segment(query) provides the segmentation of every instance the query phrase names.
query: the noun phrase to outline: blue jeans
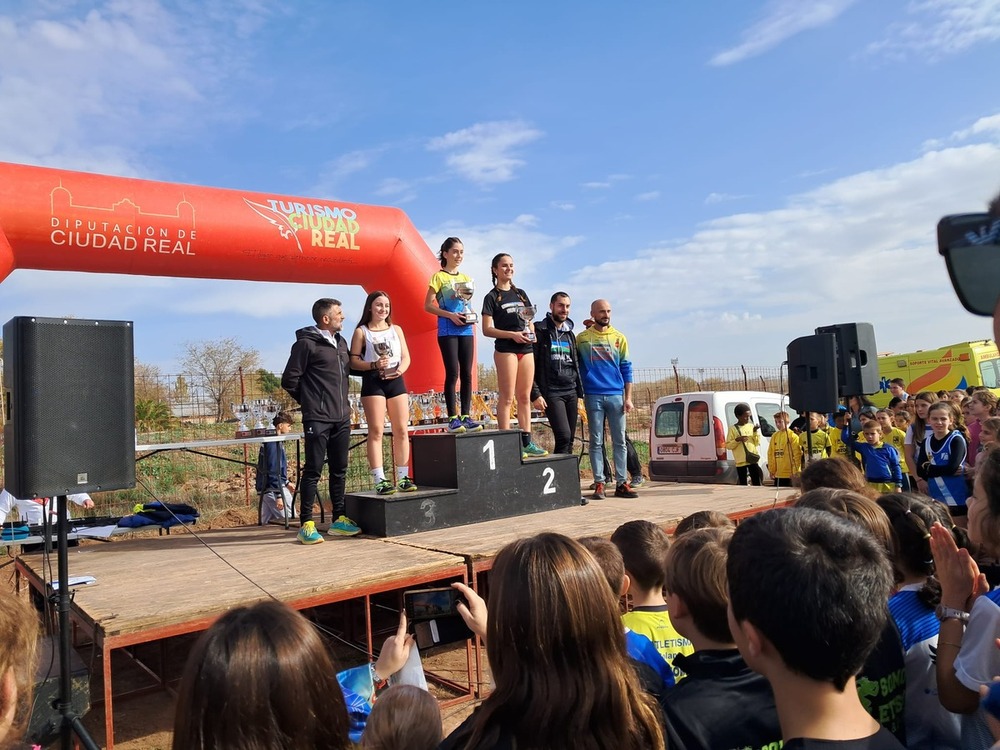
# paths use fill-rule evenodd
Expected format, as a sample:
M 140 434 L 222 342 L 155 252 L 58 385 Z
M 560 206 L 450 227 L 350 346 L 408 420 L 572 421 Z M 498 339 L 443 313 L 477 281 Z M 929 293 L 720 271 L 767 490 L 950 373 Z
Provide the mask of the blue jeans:
M 604 471 L 604 426 L 606 418 L 613 443 L 614 468 L 616 485 L 627 483 L 626 464 L 624 394 L 615 395 L 585 395 L 584 400 L 589 425 L 590 459 L 595 482 L 605 482 Z

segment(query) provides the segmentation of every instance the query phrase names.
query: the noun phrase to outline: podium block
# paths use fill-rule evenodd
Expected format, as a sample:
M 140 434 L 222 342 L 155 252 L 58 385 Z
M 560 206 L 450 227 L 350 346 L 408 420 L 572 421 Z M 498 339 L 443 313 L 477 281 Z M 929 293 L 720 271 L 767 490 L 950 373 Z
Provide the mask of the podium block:
M 520 433 L 516 431 L 492 431 L 469 434 L 414 435 L 411 452 L 413 479 L 420 488 L 418 492 L 379 496 L 372 492 L 354 493 L 346 497 L 347 514 L 360 525 L 364 533 L 379 536 L 393 536 L 580 505 L 579 461 L 576 455 L 555 455 L 539 458 L 522 459 Z

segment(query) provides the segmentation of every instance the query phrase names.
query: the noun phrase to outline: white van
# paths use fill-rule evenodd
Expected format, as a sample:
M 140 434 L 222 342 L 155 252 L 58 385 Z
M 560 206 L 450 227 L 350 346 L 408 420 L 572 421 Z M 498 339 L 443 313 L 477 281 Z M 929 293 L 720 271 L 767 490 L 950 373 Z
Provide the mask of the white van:
M 737 404 L 744 403 L 751 405 L 753 423 L 760 426 L 761 442 L 760 446 L 761 466 L 765 479 L 769 478 L 766 463 L 769 440 L 776 430 L 774 415 L 785 410 L 793 419 L 796 413 L 788 407 L 787 397 L 774 393 L 751 391 L 687 392 L 661 397 L 654 405 L 650 430 L 650 450 L 649 475 L 652 480 L 668 481 L 736 484 L 737 475 L 733 453 L 725 448 L 727 429 L 737 422 L 734 411 Z

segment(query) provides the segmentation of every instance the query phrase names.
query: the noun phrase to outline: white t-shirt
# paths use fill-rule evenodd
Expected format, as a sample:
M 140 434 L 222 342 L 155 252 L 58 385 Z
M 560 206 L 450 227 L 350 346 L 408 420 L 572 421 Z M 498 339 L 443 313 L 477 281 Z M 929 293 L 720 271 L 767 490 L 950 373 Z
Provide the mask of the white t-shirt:
M 22 500 L 16 498 L 5 489 L 0 492 L 0 525 L 6 522 L 8 514 L 16 507 L 21 524 L 41 524 L 43 520 L 43 508 L 47 508 L 50 518 L 54 522 L 57 517 L 55 498 L 49 498 L 44 504 L 31 500 Z M 69 500 L 81 506 L 91 499 L 89 493 L 77 493 L 68 495 Z
M 970 613 L 970 618 L 962 639 L 961 648 L 955 662 L 956 677 L 966 688 L 978 692 L 980 686 L 992 682 L 993 677 L 1000 674 L 1000 650 L 996 645 L 996 640 L 1000 635 L 1000 605 L 993 599 L 1000 599 L 1000 592 L 996 590 L 977 598 Z M 985 723 L 982 707 L 974 713 L 962 717 L 962 740 L 964 749 L 989 748 L 992 744 L 992 738 Z

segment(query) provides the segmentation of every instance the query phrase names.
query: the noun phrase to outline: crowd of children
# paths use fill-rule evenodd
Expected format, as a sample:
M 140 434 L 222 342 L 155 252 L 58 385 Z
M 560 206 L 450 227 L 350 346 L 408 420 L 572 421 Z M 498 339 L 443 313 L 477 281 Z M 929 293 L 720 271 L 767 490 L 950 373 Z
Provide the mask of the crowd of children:
M 792 419 L 786 411 L 775 415 L 776 432 L 770 437 L 767 459 L 768 470 L 776 486 L 797 485 L 801 471 L 812 462 L 823 458 L 841 458 L 861 468 L 872 491 L 876 493 L 918 491 L 946 504 L 954 515 L 963 515 L 977 456 L 997 443 L 1000 432 L 1000 417 L 994 416 L 998 401 L 993 392 L 984 387 L 973 387 L 966 390 L 927 392 L 909 396 L 899 382 L 894 384 L 902 396 L 894 396 L 886 408 L 878 408 L 863 397 L 853 397 L 831 414 L 811 413 Z

